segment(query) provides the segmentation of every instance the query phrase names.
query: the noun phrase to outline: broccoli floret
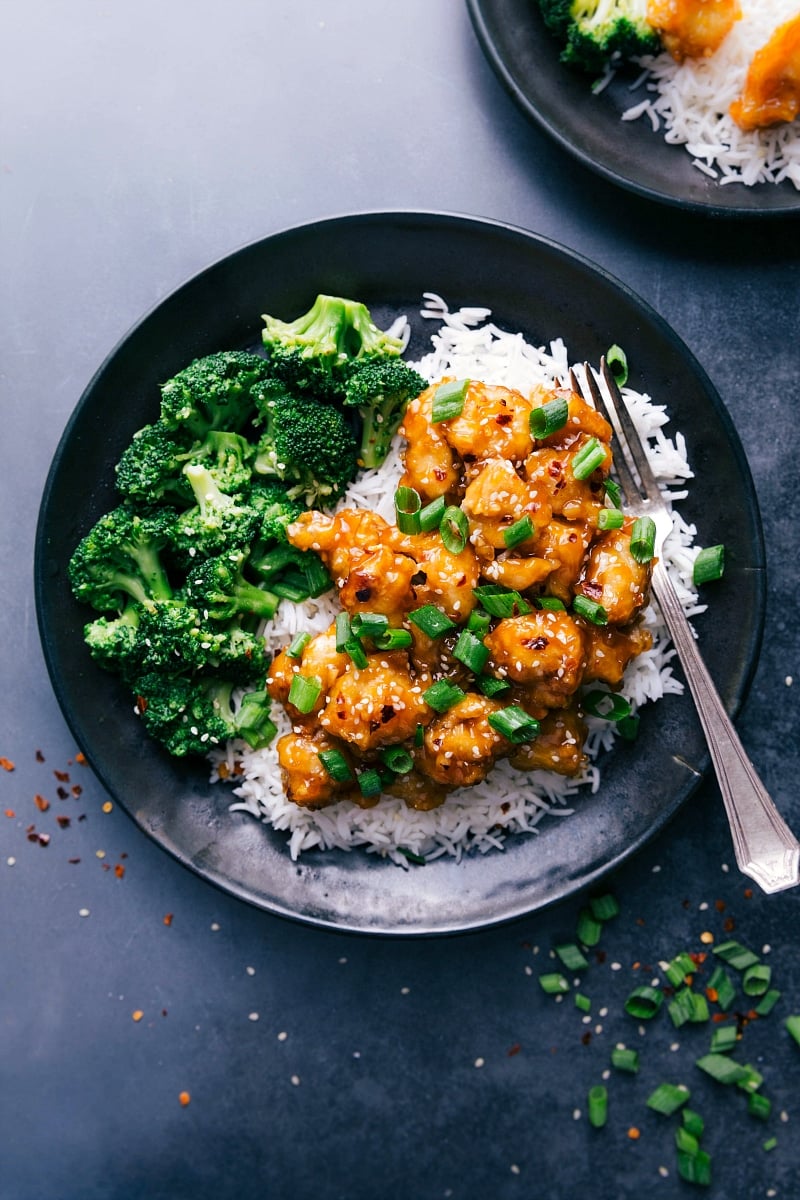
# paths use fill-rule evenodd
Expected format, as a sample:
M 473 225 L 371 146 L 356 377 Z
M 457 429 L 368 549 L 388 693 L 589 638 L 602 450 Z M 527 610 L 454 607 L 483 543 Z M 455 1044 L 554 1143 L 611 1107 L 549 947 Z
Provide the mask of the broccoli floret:
M 333 580 L 319 555 L 312 550 L 304 551 L 285 543 L 279 543 L 265 553 L 251 556 L 250 566 L 268 588 L 281 598 L 287 598 L 297 603 L 312 597 L 318 597 L 333 587 Z
M 211 748 L 236 736 L 236 716 L 233 703 L 234 683 L 228 680 L 198 679 L 183 675 L 172 675 L 161 672 L 148 672 L 135 680 L 136 709 L 148 733 L 164 745 L 171 754 L 181 757 L 197 754 L 207 754 Z
M 310 310 L 293 321 L 285 322 L 273 316 L 263 315 L 265 326 L 261 336 L 272 371 L 293 389 L 330 399 L 341 395 L 349 360 L 354 358 L 396 356 L 402 354 L 402 341 L 375 325 L 368 309 L 363 303 L 329 295 L 318 295 Z
M 373 358 L 357 359 L 350 365 L 343 403 L 358 409 L 362 421 L 358 463 L 365 468 L 379 467 L 385 460 L 393 438 L 402 420 L 408 401 L 418 395 L 427 386 L 426 381 L 399 357 L 379 359 Z
M 647 0 L 539 0 L 545 24 L 563 42 L 562 61 L 591 73 L 602 72 L 613 57 L 627 59 L 647 54 L 657 53 L 660 48 L 660 38 L 657 32 L 647 21 Z
M 162 558 L 162 553 L 169 542 L 175 518 L 174 510 L 166 508 L 137 513 L 130 506 L 123 504 L 104 515 L 80 542 L 73 553 L 68 566 L 69 578 L 75 598 L 101 612 L 120 609 L 127 596 L 148 608 L 158 601 L 171 599 L 173 592 Z
M 123 675 L 138 671 L 141 663 L 141 641 L 139 635 L 140 615 L 144 610 L 132 601 L 128 601 L 121 614 L 115 617 L 101 616 L 84 626 L 84 639 L 94 660 L 105 669 Z
M 287 539 L 286 529 L 306 508 L 302 501 L 288 495 L 286 484 L 273 480 L 265 479 L 255 481 L 246 493 L 246 502 L 259 513 L 259 526 L 257 540 L 258 550 L 254 549 L 254 554 L 262 552 L 276 543 L 285 543 Z
M 342 411 L 338 408 L 309 396 L 299 397 L 269 388 L 257 396 L 259 408 L 258 420 L 263 428 L 252 467 L 257 474 L 276 477 L 288 483 L 287 493 L 290 499 L 303 498 L 307 505 L 323 504 L 340 495 L 357 471 L 358 443 Z
M 263 619 L 270 619 L 274 614 L 278 604 L 278 597 L 247 579 L 244 574 L 244 567 L 249 555 L 244 551 L 237 551 L 207 559 L 189 573 L 185 590 L 190 602 L 202 612 L 204 616 L 216 621 L 228 621 L 239 615 L 250 615 Z
M 136 432 L 116 466 L 116 486 L 123 498 L 137 505 L 160 503 L 183 505 L 192 503 L 193 495 L 188 480 L 181 474 L 188 457 L 187 449 L 163 424 L 155 423 L 145 426 Z
M 183 431 L 198 443 L 204 441 L 209 431 L 222 429 L 239 434 L 253 415 L 252 388 L 269 373 L 263 357 L 246 351 L 222 351 L 194 361 L 161 387 L 161 422 L 167 429 Z
M 188 563 L 197 557 L 209 557 L 246 544 L 255 536 L 259 523 L 259 516 L 256 510 L 243 501 L 220 490 L 211 471 L 201 464 L 191 463 L 185 466 L 183 472 L 190 485 L 196 501 L 192 507 L 179 514 L 171 528 L 170 544 L 183 563 Z

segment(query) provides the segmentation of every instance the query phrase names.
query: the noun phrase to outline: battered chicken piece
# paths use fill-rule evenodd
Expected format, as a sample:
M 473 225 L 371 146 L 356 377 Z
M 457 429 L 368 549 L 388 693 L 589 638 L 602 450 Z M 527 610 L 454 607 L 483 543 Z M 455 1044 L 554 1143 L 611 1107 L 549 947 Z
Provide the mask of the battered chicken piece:
M 475 693 L 469 693 L 455 705 L 434 719 L 425 732 L 422 750 L 417 759 L 418 767 L 421 772 L 448 788 L 471 786 L 485 778 L 499 755 L 507 751 L 509 744 L 488 722 L 489 715 L 500 710 L 504 705 Z
M 591 547 L 583 574 L 575 592 L 599 603 L 606 611 L 609 623 L 616 625 L 628 625 L 648 601 L 652 562 L 639 563 L 630 552 L 630 539 L 634 521 L 627 517 L 622 528 L 601 533 Z
M 394 529 L 378 514 L 369 510 L 345 509 L 332 516 L 314 510 L 301 514 L 298 519 L 287 527 L 287 537 L 290 543 L 301 550 L 313 550 L 319 553 L 335 579 L 344 579 L 361 559 L 382 545 L 391 545 Z
M 610 442 L 612 434 L 611 427 L 602 414 L 592 407 L 577 393 L 569 389 L 557 388 L 538 396 L 534 401 L 533 407 L 538 407 L 558 398 L 566 398 L 568 406 L 568 414 L 566 424 L 559 430 L 542 439 L 536 439 L 536 446 L 569 446 L 575 439 L 576 435 L 581 433 L 595 437 L 606 443 Z
M 607 444 L 597 439 L 605 451 L 604 462 L 586 479 L 575 479 L 572 467 L 573 458 L 590 439 L 584 434 L 579 434 L 574 443 L 567 448 L 543 446 L 533 451 L 525 463 L 525 477 L 539 490 L 545 494 L 555 515 L 571 521 L 582 520 L 594 525 L 604 501 L 604 482 L 611 467 L 611 451 Z
M 417 811 L 430 811 L 440 806 L 445 802 L 447 795 L 447 789 L 439 783 L 415 769 L 405 774 L 397 776 L 385 789 L 388 794 L 402 799 L 408 807 Z
M 406 612 L 429 603 L 440 606 L 453 621 L 465 621 L 476 604 L 473 590 L 480 578 L 480 565 L 473 549 L 468 543 L 458 554 L 447 550 L 438 531 L 429 534 L 395 535 L 394 543 L 408 558 L 412 571 L 410 582 L 413 602 L 407 605 Z
M 633 658 L 652 647 L 652 637 L 649 631 L 638 623 L 623 628 L 611 626 L 597 626 L 587 621 L 584 625 L 587 648 L 587 661 L 582 683 L 604 682 L 614 689 L 622 683 L 625 668 Z
M 585 556 L 591 541 L 592 531 L 584 521 L 567 522 L 555 517 L 538 532 L 533 548 L 534 553 L 549 562 L 552 568 L 546 577 L 545 590 L 548 595 L 556 597 L 568 606 L 571 602 L 573 592 L 581 573 Z
M 756 51 L 749 68 L 742 93 L 730 107 L 730 115 L 743 130 L 747 131 L 793 120 L 800 111 L 800 13 L 777 28 L 765 46 Z
M 337 652 L 336 645 L 335 625 L 331 625 L 327 631 L 312 638 L 305 647 L 299 659 L 290 657 L 285 650 L 278 654 L 271 665 L 267 681 L 267 690 L 272 698 L 280 702 L 293 718 L 306 717 L 321 710 L 325 702 L 326 696 L 335 681 L 347 668 L 351 660 L 347 654 Z M 321 685 L 321 692 L 310 714 L 300 714 L 287 702 L 292 680 L 297 673 L 307 678 L 317 678 Z
M 484 643 L 490 650 L 491 658 L 487 671 L 526 686 L 532 702 L 550 708 L 566 707 L 581 681 L 585 660 L 585 641 L 583 631 L 567 612 L 536 609 L 530 613 L 500 620 L 484 639 Z
M 521 556 L 514 553 L 505 552 L 489 563 L 484 564 L 483 573 L 487 581 L 518 591 L 523 592 L 534 587 L 550 577 L 554 565 L 546 559 L 534 556 Z
M 334 748 L 335 744 L 321 728 L 298 726 L 295 730 L 281 737 L 277 744 L 277 753 L 286 798 L 301 807 L 321 808 L 350 794 L 356 799 L 360 799 L 352 783 L 337 783 L 328 772 L 319 757 L 319 752 Z
M 658 31 L 665 48 L 678 63 L 687 58 L 709 57 L 717 50 L 735 22 L 742 16 L 739 0 L 648 0 L 646 21 Z
M 515 748 L 509 759 L 512 766 L 523 771 L 542 769 L 571 777 L 579 775 L 588 761 L 583 749 L 587 730 L 585 724 L 575 706 L 549 712 L 540 720 L 540 730 L 535 739 Z
M 461 415 L 441 422 L 442 435 L 466 464 L 490 457 L 502 457 L 513 462 L 522 462 L 532 450 L 533 442 L 529 422 L 533 402 L 520 393 L 509 388 L 472 381 L 467 388 Z
M 367 668 L 358 669 L 351 665 L 334 683 L 318 721 L 327 733 L 350 744 L 363 754 L 384 746 L 405 741 L 413 737 L 418 724 L 427 724 L 432 718 L 432 713 L 421 696 L 432 680 L 428 677 L 410 675 L 408 655 L 400 650 L 389 653 L 370 655 Z
M 417 572 L 417 566 L 413 559 L 406 555 L 394 552 L 384 545 L 367 554 L 357 562 L 345 578 L 337 577 L 341 605 L 351 614 L 361 611 L 370 611 L 386 615 L 393 626 L 402 624 L 405 614 L 417 605 L 413 580 Z
M 434 425 L 431 420 L 432 401 L 438 384 L 427 389 L 408 404 L 399 432 L 408 442 L 404 455 L 404 472 L 399 484 L 416 489 L 424 503 L 443 495 L 456 501 L 461 490 L 461 470 L 457 458 L 445 437 L 440 424 Z
M 469 520 L 470 540 L 480 558 L 491 559 L 496 549 L 505 550 L 505 532 L 517 521 L 527 515 L 536 528 L 546 525 L 552 515 L 545 491 L 519 476 L 512 463 L 506 459 L 494 457 L 487 460 L 467 486 L 461 506 Z M 524 541 L 520 546 L 523 550 L 527 547 Z

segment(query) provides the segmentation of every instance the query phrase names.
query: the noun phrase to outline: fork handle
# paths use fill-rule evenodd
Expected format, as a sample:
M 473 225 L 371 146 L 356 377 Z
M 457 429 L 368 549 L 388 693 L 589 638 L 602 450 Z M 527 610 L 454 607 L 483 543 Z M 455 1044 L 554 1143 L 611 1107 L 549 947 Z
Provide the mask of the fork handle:
M 756 881 L 766 893 L 775 893 L 800 883 L 800 844 L 784 821 L 749 760 L 697 648 L 694 637 L 671 580 L 660 560 L 653 569 L 652 586 L 678 654 L 704 730 L 731 829 L 736 860 L 741 871 Z

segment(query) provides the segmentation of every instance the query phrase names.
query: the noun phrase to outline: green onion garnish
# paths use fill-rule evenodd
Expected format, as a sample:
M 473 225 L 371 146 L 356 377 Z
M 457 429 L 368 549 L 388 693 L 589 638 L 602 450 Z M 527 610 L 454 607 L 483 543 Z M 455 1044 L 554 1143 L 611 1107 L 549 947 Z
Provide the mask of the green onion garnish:
M 420 522 L 421 500 L 419 493 L 412 487 L 401 486 L 396 489 L 394 500 L 397 528 L 404 534 L 415 534 L 420 532 L 421 526 Z
M 374 640 L 375 647 L 380 650 L 394 650 L 407 648 L 413 644 L 413 637 L 409 630 L 399 627 L 393 627 L 385 630 L 385 632 L 375 637 Z
M 646 1103 L 649 1108 L 664 1115 L 671 1115 L 689 1101 L 691 1093 L 685 1085 L 674 1085 L 667 1083 L 663 1083 L 656 1088 L 647 1099 Z
M 573 943 L 567 943 L 554 946 L 554 952 L 567 970 L 576 972 L 584 969 L 588 967 L 589 963 L 577 945 Z
M 369 798 L 380 795 L 383 785 L 379 772 L 373 768 L 369 768 L 358 773 L 357 780 L 362 796 Z
M 769 1118 L 772 1106 L 770 1099 L 759 1092 L 751 1092 L 748 1096 L 748 1114 L 760 1120 L 765 1121 Z
M 473 593 L 483 609 L 494 617 L 505 618 L 530 613 L 532 608 L 523 598 L 519 592 L 494 584 L 480 585 L 473 589 Z
M 638 714 L 633 714 L 622 718 L 616 722 L 617 732 L 626 740 L 633 741 L 637 738 L 640 724 L 640 718 Z
M 598 944 L 602 931 L 602 922 L 597 920 L 589 908 L 583 908 L 579 914 L 576 929 L 576 936 L 579 942 L 588 947 L 592 947 Z
M 343 611 L 337 614 L 335 621 L 335 646 L 338 653 L 345 653 L 346 645 L 353 637 L 352 633 L 350 618 L 348 613 Z
M 445 497 L 442 495 L 431 501 L 420 510 L 419 516 L 420 532 L 430 532 L 438 529 L 447 506 Z
M 530 431 L 534 438 L 540 439 L 545 438 L 563 428 L 568 419 L 568 400 L 564 397 L 555 397 L 540 407 L 532 409 L 529 418 L 529 425 Z
M 288 695 L 288 702 L 300 712 L 306 714 L 312 711 L 322 690 L 322 684 L 319 678 L 315 676 L 304 676 L 298 673 L 293 676 Z
M 550 596 L 540 596 L 535 599 L 534 604 L 535 608 L 547 611 L 565 611 L 565 606 L 563 602 L 556 597 Z
M 716 992 L 716 1002 L 722 1011 L 728 1011 L 733 1003 L 736 995 L 735 989 L 726 971 L 720 966 L 716 966 L 708 982 L 708 989 Z
M 619 508 L 613 508 L 607 507 L 600 510 L 598 517 L 598 528 L 601 530 L 615 530 L 621 528 L 624 522 L 624 514 Z
M 720 579 L 724 573 L 725 553 L 725 548 L 723 544 L 712 546 L 701 549 L 696 558 L 693 567 L 693 581 L 696 586 L 700 586 L 706 583 Z
M 620 910 L 619 905 L 615 897 L 611 893 L 606 893 L 602 895 L 591 897 L 589 903 L 592 914 L 597 920 L 604 922 L 610 920 L 619 915 Z
M 613 693 L 597 690 L 586 694 L 582 699 L 583 710 L 593 716 L 602 718 L 611 721 L 617 721 L 630 715 L 631 709 L 630 702 L 623 697 Z
M 612 1066 L 619 1070 L 629 1073 L 637 1073 L 639 1068 L 639 1056 L 636 1050 L 618 1046 L 612 1049 L 611 1058 Z
M 396 745 L 388 747 L 382 751 L 381 756 L 382 761 L 387 766 L 389 770 L 396 774 L 406 774 L 412 770 L 414 765 L 414 761 L 412 755 L 405 749 L 401 746 Z
M 755 1011 L 760 1016 L 765 1016 L 770 1014 L 782 994 L 778 989 L 770 989 L 756 1006 Z
M 489 614 L 479 609 L 474 609 L 470 614 L 468 618 L 466 628 L 477 636 L 481 638 L 488 632 L 491 624 L 491 618 Z
M 507 681 L 491 676 L 480 676 L 477 680 L 477 685 L 480 691 L 486 696 L 490 698 L 503 693 L 509 689 L 511 685 Z
M 763 996 L 768 990 L 771 979 L 771 967 L 762 963 L 757 963 L 745 970 L 742 979 L 742 988 L 747 996 Z
M 439 527 L 441 537 L 446 549 L 453 554 L 460 554 L 466 546 L 469 534 L 469 526 L 467 517 L 460 507 L 453 505 L 446 508 L 441 520 Z
M 638 563 L 645 563 L 651 561 L 654 555 L 655 549 L 656 526 L 652 518 L 647 515 L 636 519 L 631 532 L 630 543 L 630 553 Z
M 729 940 L 714 947 L 712 953 L 730 965 L 733 969 L 743 971 L 759 962 L 758 956 L 735 940 Z
M 534 532 L 534 527 L 530 515 L 526 514 L 506 529 L 505 528 L 503 535 L 505 545 L 507 549 L 512 549 L 533 536 Z
M 700 1148 L 698 1138 L 688 1130 L 685 1126 L 681 1125 L 675 1130 L 675 1141 L 678 1151 L 691 1156 L 696 1156 Z
M 663 993 L 648 985 L 644 985 L 634 989 L 627 998 L 624 1005 L 626 1013 L 638 1019 L 650 1019 L 657 1014 L 663 1004 Z
M 622 499 L 621 490 L 615 479 L 607 478 L 604 484 L 605 495 L 611 502 L 613 509 L 622 510 Z
M 727 1054 L 709 1053 L 696 1060 L 696 1065 L 717 1081 L 726 1085 L 736 1084 L 748 1078 L 749 1074 L 748 1069 L 732 1060 Z
M 672 959 L 663 969 L 669 983 L 674 987 L 678 987 L 685 983 L 688 976 L 693 976 L 696 970 L 696 965 L 687 952 L 681 952 Z
M 463 689 L 445 680 L 439 680 L 422 693 L 422 698 L 427 705 L 438 712 L 445 712 L 463 699 L 465 695 Z
M 465 628 L 461 632 L 452 652 L 454 657 L 471 671 L 476 674 L 480 674 L 489 658 L 490 654 L 489 648 L 472 632 Z
M 270 582 L 270 589 L 275 595 L 289 600 L 293 603 L 299 603 L 309 598 L 310 593 L 304 576 L 298 572 L 289 572 L 277 579 Z
M 426 865 L 426 861 L 425 857 L 410 850 L 410 849 L 403 847 L 398 847 L 399 852 L 410 862 L 414 864 L 423 866 Z
M 591 437 L 571 459 L 572 476 L 577 480 L 585 480 L 599 467 L 606 461 L 606 450 L 596 437 Z
M 602 1085 L 596 1085 L 589 1089 L 588 1096 L 588 1116 L 590 1124 L 595 1128 L 601 1128 L 605 1126 L 607 1119 L 608 1101 L 607 1088 Z
M 763 1082 L 763 1075 L 750 1064 L 745 1064 L 743 1068 L 745 1075 L 742 1079 L 736 1081 L 737 1087 L 749 1093 L 753 1093 L 757 1091 Z
M 427 636 L 431 638 L 436 638 L 455 628 L 455 624 L 440 608 L 432 604 L 427 604 L 411 612 L 408 616 L 408 620 Z
M 570 986 L 563 974 L 556 972 L 542 974 L 537 978 L 542 989 L 545 993 L 555 995 L 569 993 Z
M 305 552 L 300 567 L 305 577 L 309 596 L 315 598 L 330 590 L 333 585 L 332 579 L 326 567 L 315 552 Z
M 360 612 L 353 615 L 351 619 L 351 626 L 352 634 L 358 639 L 368 638 L 373 639 L 386 633 L 389 624 L 388 617 L 384 614 L 373 612 Z
M 433 397 L 431 415 L 431 422 L 435 424 L 459 416 L 463 410 L 465 399 L 470 382 L 469 378 L 464 380 L 446 382 L 439 385 Z
M 787 1030 L 794 1040 L 800 1047 L 800 1015 L 792 1015 L 787 1017 L 784 1023 Z
M 496 712 L 490 713 L 488 717 L 488 722 L 492 728 L 514 744 L 521 744 L 533 740 L 538 734 L 540 727 L 539 722 L 517 706 L 509 706 Z
M 424 744 L 424 734 L 425 730 L 422 724 L 418 723 L 415 729 L 414 738 L 414 746 L 418 748 Z
M 687 1022 L 698 1023 L 709 1020 L 708 1004 L 705 995 L 693 992 L 689 987 L 682 987 L 668 1005 L 668 1011 L 673 1024 L 677 1029 Z
M 705 1127 L 703 1119 L 697 1112 L 689 1108 L 683 1108 L 681 1114 L 682 1126 L 691 1134 L 698 1139 L 702 1136 Z
M 583 595 L 576 595 L 573 600 L 572 607 L 574 612 L 588 620 L 594 624 L 601 626 L 608 624 L 608 613 L 604 606 L 598 602 Z
M 706 1151 L 699 1149 L 694 1153 L 687 1153 L 679 1149 L 676 1156 L 678 1173 L 684 1181 L 703 1186 L 711 1186 L 711 1161 L 710 1156 Z
M 607 351 L 605 357 L 606 362 L 613 375 L 618 386 L 623 387 L 626 383 L 628 379 L 628 368 L 627 357 L 623 349 L 617 344 L 613 344 Z
M 364 648 L 358 638 L 352 637 L 344 644 L 344 650 L 348 655 L 356 667 L 360 670 L 366 669 L 368 665 L 368 657 Z
M 734 1024 L 728 1025 L 720 1025 L 713 1032 L 710 1044 L 710 1053 L 715 1054 L 724 1054 L 729 1052 L 734 1049 L 738 1039 L 737 1030 Z
M 345 782 L 353 778 L 353 773 L 342 752 L 336 749 L 318 751 L 318 757 L 328 773 L 336 782 Z
M 305 631 L 296 634 L 286 651 L 287 656 L 291 658 L 300 658 L 305 648 L 311 640 L 311 634 Z
M 591 1013 L 591 1001 L 589 997 L 579 992 L 574 992 L 574 999 L 575 1007 L 585 1014 Z

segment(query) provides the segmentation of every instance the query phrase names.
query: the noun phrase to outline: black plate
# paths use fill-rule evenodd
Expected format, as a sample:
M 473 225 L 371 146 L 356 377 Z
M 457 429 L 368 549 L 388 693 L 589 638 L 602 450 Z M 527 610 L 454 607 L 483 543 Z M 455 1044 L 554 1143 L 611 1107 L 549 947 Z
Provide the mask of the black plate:
M 667 145 L 660 133 L 654 133 L 647 118 L 622 124 L 619 116 L 645 93 L 632 94 L 628 87 L 636 73 L 623 73 L 598 97 L 590 92 L 590 78 L 559 63 L 559 46 L 545 26 L 536 0 L 467 0 L 467 7 L 481 47 L 502 84 L 524 112 L 580 162 L 610 181 L 650 199 L 719 216 L 746 217 L 787 215 L 800 210 L 800 193 L 789 180 L 777 185 L 763 184 L 753 186 L 721 185 L 692 166 L 690 156 L 683 147 Z
M 390 213 L 347 216 L 287 230 L 235 252 L 186 283 L 136 325 L 109 357 L 84 392 L 60 442 L 45 488 L 37 531 L 35 582 L 39 627 L 52 682 L 66 719 L 99 778 L 142 829 L 181 862 L 230 893 L 271 912 L 338 929 L 393 934 L 443 933 L 479 928 L 530 912 L 597 880 L 659 830 L 693 791 L 708 763 L 705 745 L 689 698 L 669 697 L 643 714 L 640 738 L 608 755 L 600 794 L 580 798 L 574 816 L 544 821 L 537 836 L 511 837 L 505 851 L 405 870 L 360 852 L 310 852 L 292 864 L 284 836 L 246 815 L 228 813 L 229 792 L 207 782 L 205 767 L 171 759 L 145 736 L 118 681 L 93 665 L 80 637 L 88 612 L 70 597 L 66 565 L 78 538 L 114 503 L 113 467 L 135 430 L 158 415 L 158 385 L 197 355 L 257 343 L 264 311 L 289 317 L 305 310 L 319 291 L 360 298 L 385 325 L 399 312 L 417 313 L 424 290 L 440 292 L 451 306 L 488 305 L 499 323 L 540 343 L 563 336 L 574 358 L 596 360 L 614 341 L 624 344 L 634 369 L 631 384 L 667 402 L 700 480 L 683 509 L 706 545 L 724 540 L 728 550 L 726 575 L 713 590 L 714 617 L 698 621 L 706 661 L 732 714 L 743 699 L 760 644 L 764 601 L 763 549 L 758 510 L 747 463 L 727 412 L 698 363 L 661 318 L 621 284 L 565 249 L 516 228 L 457 215 Z M 412 355 L 427 348 L 432 325 L 414 318 Z M 719 618 L 735 606 L 736 622 Z

